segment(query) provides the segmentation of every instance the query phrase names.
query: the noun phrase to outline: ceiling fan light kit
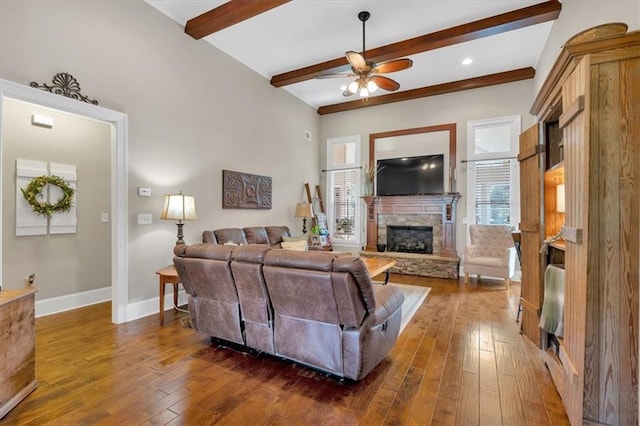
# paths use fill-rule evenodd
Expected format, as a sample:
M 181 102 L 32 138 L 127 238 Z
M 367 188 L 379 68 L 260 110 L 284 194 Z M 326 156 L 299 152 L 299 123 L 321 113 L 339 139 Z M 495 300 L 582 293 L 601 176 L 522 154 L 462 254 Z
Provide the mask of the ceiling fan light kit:
M 363 45 L 362 54 L 352 51 L 347 51 L 345 55 L 351 67 L 351 72 L 336 74 L 326 74 L 318 76 L 318 78 L 349 77 L 357 77 L 343 91 L 343 96 L 347 97 L 358 93 L 360 97 L 367 97 L 379 88 L 389 91 L 395 91 L 399 89 L 400 84 L 394 80 L 379 74 L 391 73 L 407 69 L 411 67 L 413 63 L 411 59 L 406 58 L 390 60 L 377 64 L 371 61 L 367 61 L 365 57 L 366 52 L 365 35 L 365 23 L 370 17 L 369 11 L 363 11 L 358 14 L 358 18 L 362 23 L 362 37 Z

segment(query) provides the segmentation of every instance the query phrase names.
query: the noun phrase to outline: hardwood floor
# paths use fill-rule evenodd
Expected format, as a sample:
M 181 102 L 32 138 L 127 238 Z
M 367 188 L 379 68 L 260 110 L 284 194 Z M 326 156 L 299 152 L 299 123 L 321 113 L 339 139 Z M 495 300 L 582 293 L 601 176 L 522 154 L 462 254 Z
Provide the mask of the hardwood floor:
M 157 314 L 119 326 L 110 323 L 110 304 L 106 303 L 38 319 L 36 325 L 36 375 L 40 386 L 2 420 L 2 424 L 123 424 L 186 425 L 209 424 L 256 425 L 297 424 L 348 425 L 427 425 L 431 424 L 482 425 L 556 425 L 569 424 L 563 406 L 536 348 L 521 336 L 515 318 L 519 286 L 513 285 L 509 293 L 500 282 L 483 280 L 481 284 L 415 277 L 393 274 L 391 281 L 432 287 L 432 291 L 400 337 L 390 355 L 364 380 L 358 383 L 344 382 L 273 357 L 252 355 L 212 345 L 208 338 L 187 327 L 184 314 L 167 311 L 164 328 L 159 326 Z

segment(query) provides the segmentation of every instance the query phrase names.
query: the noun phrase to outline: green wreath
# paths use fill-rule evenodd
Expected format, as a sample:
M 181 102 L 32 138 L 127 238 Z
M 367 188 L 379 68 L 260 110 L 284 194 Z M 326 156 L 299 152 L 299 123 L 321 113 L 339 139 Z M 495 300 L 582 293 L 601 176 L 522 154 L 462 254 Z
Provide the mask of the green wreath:
M 61 177 L 53 175 L 43 175 L 34 178 L 27 187 L 21 190 L 26 201 L 31 205 L 34 212 L 46 215 L 50 217 L 53 213 L 69 211 L 72 205 L 72 201 L 75 190 L 68 185 Z M 40 196 L 43 188 L 47 183 L 58 187 L 62 190 L 63 196 L 55 203 L 51 203 L 38 201 L 38 196 Z

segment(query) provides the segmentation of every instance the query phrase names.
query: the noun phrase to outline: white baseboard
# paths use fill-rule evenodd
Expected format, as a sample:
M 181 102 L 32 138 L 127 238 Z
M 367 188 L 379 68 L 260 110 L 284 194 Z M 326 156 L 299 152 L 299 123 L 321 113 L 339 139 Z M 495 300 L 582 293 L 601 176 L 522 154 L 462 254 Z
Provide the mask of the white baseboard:
M 128 304 L 127 309 L 127 322 L 151 315 L 157 315 L 159 312 L 159 296 L 152 298 Z M 164 311 L 173 309 L 173 294 L 170 293 L 165 295 Z M 178 292 L 178 304 L 181 305 L 186 304 L 188 300 L 188 296 L 182 288 Z
M 81 307 L 103 302 L 108 301 L 112 299 L 112 289 L 111 286 L 82 292 L 35 301 L 35 313 L 36 317 L 40 317 L 75 309 Z
M 35 301 L 35 313 L 36 317 L 40 317 L 54 314 L 78 308 L 112 300 L 112 287 L 105 287 L 98 289 L 40 300 Z M 159 296 L 153 298 L 129 304 L 127 307 L 127 321 L 130 321 L 151 315 L 158 314 L 159 302 Z M 165 294 L 165 311 L 173 308 L 173 293 Z M 178 295 L 178 304 L 182 305 L 187 303 L 188 295 L 180 288 Z

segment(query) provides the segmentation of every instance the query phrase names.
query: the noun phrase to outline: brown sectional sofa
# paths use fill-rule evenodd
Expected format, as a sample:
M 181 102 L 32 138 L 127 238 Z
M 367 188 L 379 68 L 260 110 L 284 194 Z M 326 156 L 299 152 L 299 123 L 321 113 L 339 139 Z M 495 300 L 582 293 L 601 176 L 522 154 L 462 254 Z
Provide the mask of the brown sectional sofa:
M 274 249 L 267 245 L 248 244 L 236 247 L 207 243 L 176 247 L 174 262 L 182 283 L 189 296 L 189 309 L 193 327 L 196 331 L 307 365 L 338 376 L 359 381 L 386 357 L 396 341 L 401 321 L 401 307 L 404 297 L 398 289 L 391 286 L 373 286 L 364 264 L 359 258 L 318 251 L 297 251 Z
M 266 244 L 275 248 L 280 248 L 284 237 L 292 237 L 291 232 L 287 226 L 268 226 L 264 227 L 228 228 L 205 231 L 203 233 L 203 242 L 217 244 L 233 243 L 238 245 L 255 244 Z

